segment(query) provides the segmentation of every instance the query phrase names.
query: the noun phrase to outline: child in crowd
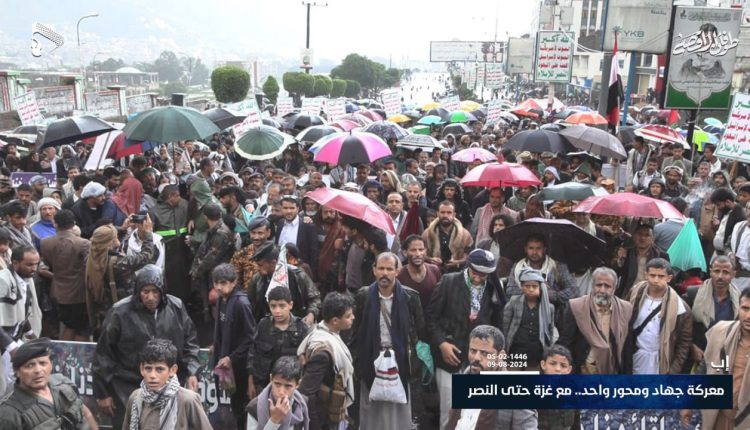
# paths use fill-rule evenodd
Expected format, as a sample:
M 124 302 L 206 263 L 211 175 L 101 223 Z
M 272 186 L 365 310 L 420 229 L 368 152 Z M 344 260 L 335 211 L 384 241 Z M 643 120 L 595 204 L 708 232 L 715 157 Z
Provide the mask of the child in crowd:
M 247 430 L 300 430 L 309 428 L 308 407 L 304 396 L 297 391 L 301 377 L 301 370 L 299 362 L 295 356 L 285 356 L 278 359 L 274 364 L 270 374 L 270 382 L 257 397 L 250 401 L 247 407 Z
M 572 369 L 572 354 L 567 348 L 561 345 L 555 344 L 545 350 L 541 362 L 541 373 L 547 375 L 567 375 L 571 373 Z M 574 427 L 576 410 L 562 410 L 538 409 L 538 425 L 540 430 L 568 430 Z

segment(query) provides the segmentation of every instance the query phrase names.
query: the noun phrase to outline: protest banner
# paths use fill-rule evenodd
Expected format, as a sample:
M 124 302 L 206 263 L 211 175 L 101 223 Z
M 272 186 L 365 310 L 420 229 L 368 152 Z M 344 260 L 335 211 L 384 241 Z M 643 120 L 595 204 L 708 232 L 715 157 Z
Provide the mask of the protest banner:
M 320 115 L 321 108 L 323 102 L 321 98 L 303 98 L 302 100 L 301 113 L 309 115 Z
M 277 111 L 277 117 L 281 118 L 290 113 L 294 111 L 294 103 L 292 97 L 285 97 L 279 96 L 277 99 L 277 103 L 276 107 Z
M 234 134 L 237 138 L 246 132 L 249 127 L 262 124 L 261 113 L 254 99 L 249 99 L 233 105 L 232 109 L 248 116 L 240 123 L 233 126 Z
M 572 74 L 573 45 L 574 37 L 568 33 L 561 31 L 541 31 L 537 33 L 537 39 L 535 60 L 535 81 L 540 82 L 570 82 Z
M 501 100 L 497 99 L 489 100 L 487 111 L 487 124 L 496 124 L 500 118 L 500 114 L 502 111 L 502 104 Z
M 460 103 L 459 96 L 455 95 L 451 96 L 445 98 L 441 100 L 441 107 L 442 107 L 450 112 L 460 110 Z
M 34 176 L 41 175 L 45 177 L 48 181 L 48 185 L 52 187 L 56 186 L 56 173 L 48 173 L 26 172 L 12 172 L 10 175 L 11 184 L 13 188 L 17 188 L 20 184 L 29 184 L 29 182 Z
M 492 89 L 499 89 L 502 85 L 502 79 L 503 75 L 502 70 L 502 65 L 496 64 L 486 64 L 485 81 L 485 87 Z
M 38 124 L 44 121 L 44 118 L 39 109 L 36 99 L 35 93 L 31 91 L 14 98 L 15 106 L 21 121 L 22 125 L 31 125 Z
M 390 89 L 382 91 L 381 96 L 387 118 L 401 113 L 401 97 L 399 89 Z
M 750 163 L 750 127 L 750 94 L 736 93 L 732 102 L 730 115 L 726 124 L 726 128 L 716 149 L 716 156 L 747 163 Z
M 346 115 L 345 100 L 340 98 L 338 99 L 328 99 L 326 106 L 326 112 L 328 122 L 335 121 Z

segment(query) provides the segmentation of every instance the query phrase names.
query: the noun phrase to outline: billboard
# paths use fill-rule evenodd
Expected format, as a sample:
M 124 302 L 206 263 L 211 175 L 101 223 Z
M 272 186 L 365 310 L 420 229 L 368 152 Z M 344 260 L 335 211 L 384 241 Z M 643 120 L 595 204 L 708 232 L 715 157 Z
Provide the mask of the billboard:
M 707 8 L 701 7 L 679 7 L 676 10 L 666 86 L 665 109 L 696 109 L 701 108 L 726 109 L 729 103 L 731 88 L 731 81 L 734 70 L 742 13 L 742 9 Z
M 562 82 L 567 83 L 571 81 L 574 35 L 562 31 L 538 31 L 537 36 L 534 75 L 535 82 Z
M 504 59 L 506 44 L 505 42 L 481 41 L 434 41 L 430 43 L 430 62 L 437 62 L 468 61 L 475 62 L 502 63 Z
M 672 0 L 609 0 L 608 16 L 618 18 L 607 20 L 607 26 L 605 31 L 604 46 L 604 51 L 614 51 L 614 32 L 617 27 L 617 33 L 618 51 L 626 51 L 659 54 L 664 54 L 667 49 L 669 27 L 672 7 Z
M 534 42 L 533 39 L 527 38 L 510 38 L 508 44 L 507 73 L 510 74 L 531 74 L 533 69 Z

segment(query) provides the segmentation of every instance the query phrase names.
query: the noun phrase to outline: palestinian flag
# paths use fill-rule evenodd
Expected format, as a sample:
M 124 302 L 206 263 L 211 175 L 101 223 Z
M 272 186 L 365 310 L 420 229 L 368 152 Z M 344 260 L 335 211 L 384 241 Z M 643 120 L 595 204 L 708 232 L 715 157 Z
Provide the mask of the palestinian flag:
M 606 117 L 610 126 L 615 128 L 619 123 L 619 116 L 620 104 L 623 99 L 622 81 L 619 72 L 619 66 L 617 54 L 617 35 L 615 32 L 614 49 L 609 78 L 609 83 L 607 103 Z

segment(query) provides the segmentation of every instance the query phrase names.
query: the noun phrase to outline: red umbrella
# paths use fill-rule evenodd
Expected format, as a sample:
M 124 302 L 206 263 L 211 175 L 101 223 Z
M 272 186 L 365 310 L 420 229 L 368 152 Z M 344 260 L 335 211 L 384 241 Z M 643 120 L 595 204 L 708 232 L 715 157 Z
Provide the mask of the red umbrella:
M 658 143 L 679 143 L 688 148 L 689 146 L 684 138 L 680 134 L 679 132 L 669 127 L 664 125 L 650 124 L 638 129 L 633 132 L 637 135 L 641 136 L 645 139 L 657 142 Z
M 597 125 L 603 125 L 608 124 L 608 120 L 596 112 L 582 112 L 571 115 L 565 119 L 566 123 L 574 124 Z
M 343 131 L 347 132 L 351 130 L 362 126 L 360 124 L 352 120 L 342 119 L 337 120 L 337 121 L 329 123 L 328 126 L 339 128 Z
M 631 193 L 617 193 L 601 196 L 590 196 L 573 209 L 573 212 L 581 212 L 605 215 L 620 216 L 627 216 L 647 218 L 683 218 L 683 215 L 668 202 L 637 194 Z
M 390 234 L 396 234 L 392 219 L 389 215 L 374 202 L 363 195 L 358 193 L 329 188 L 323 187 L 307 193 L 305 196 L 322 205 L 346 215 L 359 219 Z
M 366 117 L 374 122 L 381 121 L 385 120 L 378 113 L 370 110 L 361 110 L 356 113 L 359 115 L 361 115 Z
M 477 186 L 490 188 L 511 186 L 512 187 L 520 187 L 534 185 L 541 185 L 541 181 L 527 168 L 521 164 L 506 162 L 499 163 L 495 162 L 481 165 L 469 171 L 460 182 L 465 186 Z

